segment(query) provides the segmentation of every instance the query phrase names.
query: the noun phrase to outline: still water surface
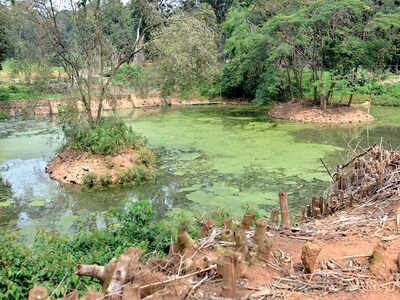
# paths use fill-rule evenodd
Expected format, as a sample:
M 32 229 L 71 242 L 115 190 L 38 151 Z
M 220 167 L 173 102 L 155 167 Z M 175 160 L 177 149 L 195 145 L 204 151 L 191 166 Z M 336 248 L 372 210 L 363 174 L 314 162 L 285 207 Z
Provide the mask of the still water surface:
M 397 149 L 400 145 L 400 108 L 375 108 L 372 113 L 378 120 L 368 125 L 339 126 L 296 123 L 270 119 L 266 109 L 253 106 L 242 105 L 237 106 L 223 106 L 160 108 L 123 112 L 123 116 L 132 128 L 147 137 L 149 143 L 159 157 L 158 166 L 159 172 L 155 182 L 142 185 L 133 189 L 122 189 L 116 188 L 99 192 L 88 192 L 72 186 L 62 186 L 51 180 L 45 172 L 46 163 L 51 159 L 60 143 L 60 134 L 53 120 L 14 120 L 0 123 L 0 176 L 11 185 L 6 199 L 0 200 L 0 228 L 19 229 L 29 235 L 39 227 L 62 230 L 74 230 L 78 221 L 87 220 L 88 226 L 104 227 L 103 212 L 112 207 L 120 207 L 130 201 L 150 199 L 154 207 L 162 213 L 171 208 L 185 208 L 200 212 L 216 207 L 232 210 L 236 214 L 241 213 L 247 204 L 266 214 L 277 205 L 278 191 L 288 191 L 289 206 L 297 209 L 309 201 L 312 195 L 320 195 L 329 182 L 329 177 L 320 161 L 321 157 L 332 170 L 338 162 L 346 159 L 346 149 L 358 144 L 360 148 L 380 141 Z

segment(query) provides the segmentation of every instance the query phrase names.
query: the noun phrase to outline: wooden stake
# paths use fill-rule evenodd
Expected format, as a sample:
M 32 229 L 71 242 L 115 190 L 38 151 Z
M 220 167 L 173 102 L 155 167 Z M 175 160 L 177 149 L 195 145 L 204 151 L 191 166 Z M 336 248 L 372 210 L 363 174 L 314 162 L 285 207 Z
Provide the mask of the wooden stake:
M 290 229 L 290 214 L 288 205 L 287 196 L 286 192 L 280 192 L 279 195 L 280 204 L 281 212 L 281 224 L 284 230 L 285 229 Z

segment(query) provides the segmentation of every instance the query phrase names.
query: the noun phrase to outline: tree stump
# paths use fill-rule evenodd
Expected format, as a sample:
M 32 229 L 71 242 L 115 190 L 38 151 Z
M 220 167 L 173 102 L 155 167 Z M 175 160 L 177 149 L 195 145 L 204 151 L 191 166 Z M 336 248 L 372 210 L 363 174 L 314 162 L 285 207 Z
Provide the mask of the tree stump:
M 278 226 L 279 212 L 279 210 L 275 208 L 271 212 L 270 219 L 269 221 L 270 225 L 274 226 Z
M 79 264 L 76 273 L 77 275 L 93 277 L 99 279 L 102 285 L 103 292 L 107 294 L 111 294 L 115 291 L 121 290 L 124 285 L 135 277 L 137 271 L 136 268 L 138 264 L 141 253 L 141 250 L 131 247 L 123 254 L 117 259 L 113 258 L 108 264 L 104 266 L 90 265 L 85 265 Z
M 248 255 L 248 247 L 247 245 L 246 234 L 242 227 L 241 229 L 240 227 L 234 231 L 235 249 L 238 252 L 242 253 L 244 259 L 246 259 Z
M 254 239 L 257 244 L 260 241 L 265 239 L 266 227 L 267 223 L 265 219 L 264 218 L 260 218 L 256 220 L 256 226 L 255 235 Z
M 204 223 L 203 221 L 202 227 L 201 238 L 203 238 L 208 237 L 213 226 L 214 225 L 213 220 L 212 218 L 208 218 Z
M 315 208 L 319 207 L 319 199 L 318 201 L 317 197 L 313 196 L 312 199 L 312 210 L 313 212 Z
M 178 237 L 177 244 L 176 243 L 175 251 L 180 252 L 184 252 L 190 249 L 193 249 L 195 245 L 195 243 L 193 239 L 190 236 L 187 231 L 187 227 L 185 226 L 181 226 L 179 229 L 178 233 Z
M 234 233 L 233 231 L 229 229 L 225 229 L 222 234 L 222 239 L 225 241 L 229 242 L 233 242 L 234 240 Z
M 223 257 L 222 268 L 223 280 L 222 295 L 220 296 L 227 298 L 234 298 L 236 295 L 236 281 L 235 262 L 235 258 L 231 255 L 224 255 Z
M 229 219 L 224 220 L 224 227 L 229 230 L 233 230 L 233 222 L 231 218 Z
M 307 217 L 310 218 L 312 217 L 312 210 L 310 205 L 308 205 L 306 206 L 307 210 Z
M 279 195 L 280 204 L 281 214 L 281 224 L 284 230 L 285 229 L 290 229 L 290 214 L 288 205 L 287 196 L 286 192 L 280 192 Z
M 123 293 L 122 300 L 139 300 L 141 299 L 140 290 L 140 286 L 138 285 L 128 285 L 123 288 Z
M 306 220 L 307 219 L 306 212 L 306 208 L 305 206 L 301 206 L 301 217 L 302 221 Z
M 41 286 L 37 286 L 30 290 L 29 295 L 29 300 L 47 300 L 48 298 L 48 292 L 46 288 Z
M 272 240 L 265 238 L 264 239 L 259 241 L 257 245 L 258 245 L 257 250 L 257 258 L 258 258 L 263 261 L 268 261 L 269 257 L 270 259 L 271 250 L 273 246 Z
M 321 194 L 319 201 L 319 206 L 321 214 L 321 215 L 324 214 L 324 206 L 325 200 L 323 196 Z
M 243 215 L 242 224 L 242 228 L 245 230 L 249 230 L 253 222 L 255 217 L 254 213 L 252 213 L 246 212 L 244 216 Z
M 315 207 L 313 210 L 313 217 L 317 219 L 321 218 L 321 212 L 319 207 Z
M 301 259 L 307 273 L 313 273 L 317 268 L 316 264 L 317 258 L 322 249 L 321 247 L 315 244 L 308 242 L 303 246 L 302 251 Z

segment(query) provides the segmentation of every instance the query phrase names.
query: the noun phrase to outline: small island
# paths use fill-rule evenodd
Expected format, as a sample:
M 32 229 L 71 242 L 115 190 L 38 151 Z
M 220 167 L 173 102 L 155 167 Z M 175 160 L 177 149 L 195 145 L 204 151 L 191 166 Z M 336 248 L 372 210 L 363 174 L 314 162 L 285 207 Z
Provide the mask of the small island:
M 374 121 L 374 117 L 368 113 L 360 109 L 351 106 L 339 104 L 330 104 L 325 110 L 314 104 L 310 101 L 300 100 L 296 100 L 278 104 L 268 112 L 269 116 L 280 119 L 296 121 L 307 123 L 320 123 L 343 124 L 349 124 L 370 122 Z
M 63 127 L 65 143 L 62 151 L 47 164 L 46 171 L 51 178 L 63 184 L 70 184 L 85 185 L 90 188 L 96 186 L 107 186 L 113 184 L 131 184 L 136 185 L 147 181 L 153 177 L 153 166 L 155 163 L 155 154 L 147 147 L 144 139 L 133 132 L 123 121 L 115 119 L 102 119 L 98 125 L 92 128 L 87 124 L 65 123 Z

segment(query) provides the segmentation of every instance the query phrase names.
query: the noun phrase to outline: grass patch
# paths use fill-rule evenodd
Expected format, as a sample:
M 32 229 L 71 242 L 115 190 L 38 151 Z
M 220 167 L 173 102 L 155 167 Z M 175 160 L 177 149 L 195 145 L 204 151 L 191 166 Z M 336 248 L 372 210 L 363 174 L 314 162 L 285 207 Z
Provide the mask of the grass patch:
M 76 118 L 77 116 L 61 113 L 60 117 L 61 126 L 64 133 L 64 138 L 65 140 L 64 147 L 70 147 L 71 151 L 82 152 L 92 154 L 113 155 L 125 150 L 132 149 L 138 149 L 144 147 L 146 142 L 144 138 L 133 132 L 132 128 L 128 126 L 122 121 L 114 118 L 102 119 L 96 127 L 92 128 L 85 120 Z

